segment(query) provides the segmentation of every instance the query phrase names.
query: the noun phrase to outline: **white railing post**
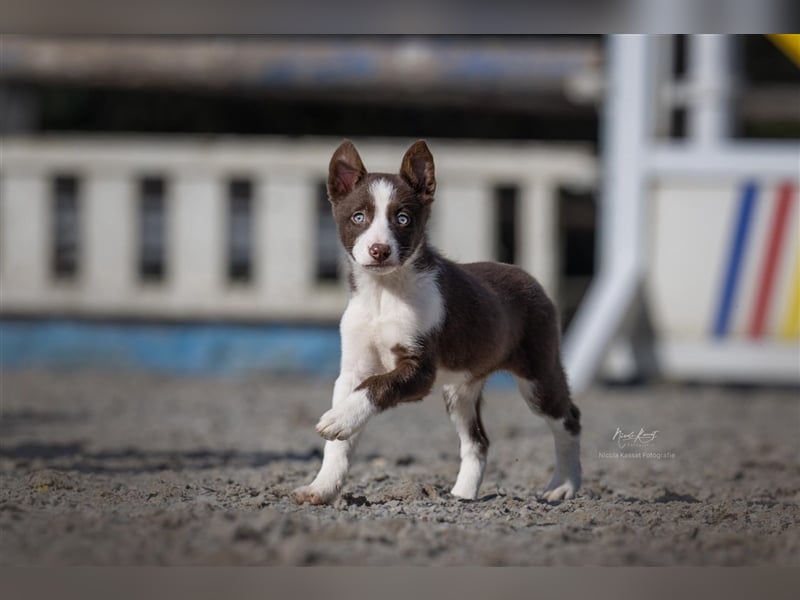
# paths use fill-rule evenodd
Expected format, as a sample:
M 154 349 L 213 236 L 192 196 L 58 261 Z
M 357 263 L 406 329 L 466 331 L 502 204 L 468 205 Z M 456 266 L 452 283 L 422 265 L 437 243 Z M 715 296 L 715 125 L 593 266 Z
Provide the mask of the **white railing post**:
M 689 37 L 689 75 L 690 81 L 688 114 L 689 118 L 689 136 L 692 143 L 704 147 L 719 146 L 729 138 L 731 133 L 731 113 L 730 109 L 731 87 L 731 49 L 728 35 L 712 34 L 714 35 L 693 35 Z
M 83 184 L 84 194 L 84 215 L 83 219 L 85 244 L 82 249 L 82 257 L 85 267 L 82 295 L 89 302 L 96 304 L 124 304 L 129 298 L 137 276 L 136 245 L 137 240 L 136 231 L 137 218 L 133 196 L 134 184 L 129 175 L 115 172 L 103 173 L 88 171 Z
M 0 293 L 4 302 L 11 300 L 18 305 L 43 303 L 47 306 L 50 271 L 51 223 L 48 180 L 42 171 L 16 172 L 5 171 L 1 180 L 0 194 L 2 222 L 0 257 L 2 261 Z
M 490 260 L 493 256 L 492 236 L 494 229 L 494 215 L 492 209 L 491 189 L 486 179 L 476 180 L 465 178 L 461 181 L 448 181 L 446 185 L 441 185 L 437 194 L 437 222 L 442 248 L 450 258 L 463 262 Z
M 559 254 L 558 249 L 558 210 L 557 187 L 553 181 L 545 177 L 523 182 L 520 192 L 519 223 L 517 234 L 520 266 L 535 276 L 552 298 L 556 299 L 558 295 Z
M 221 209 L 220 197 L 218 182 L 213 176 L 198 172 L 184 172 L 180 170 L 168 174 L 167 199 L 167 244 L 169 255 L 167 263 L 167 287 L 173 291 L 175 303 L 182 306 L 213 307 L 219 290 L 223 283 L 222 250 L 224 214 Z
M 652 68 L 651 41 L 645 36 L 620 35 L 610 37 L 608 43 L 608 87 L 603 119 L 603 159 L 605 168 L 600 201 L 600 243 L 599 270 L 567 333 L 564 346 L 566 368 L 573 391 L 579 395 L 589 386 L 602 361 L 605 353 L 630 310 L 639 287 L 645 263 L 644 218 L 645 173 L 643 161 L 650 122 L 651 90 L 648 80 Z
M 261 226 L 265 228 L 258 233 L 259 262 L 263 264 L 261 273 L 265 278 L 265 284 L 269 305 L 282 310 L 295 309 L 294 303 L 313 291 L 316 251 L 317 198 L 315 181 L 299 174 L 295 176 L 267 175 L 263 185 L 263 198 Z

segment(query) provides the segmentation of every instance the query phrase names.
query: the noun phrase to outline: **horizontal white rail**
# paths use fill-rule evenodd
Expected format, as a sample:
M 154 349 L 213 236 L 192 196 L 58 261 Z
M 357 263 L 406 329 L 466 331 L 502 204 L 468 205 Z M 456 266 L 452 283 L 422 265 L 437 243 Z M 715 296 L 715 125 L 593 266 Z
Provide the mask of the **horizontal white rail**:
M 300 172 L 324 177 L 333 151 L 341 139 L 304 138 L 300 140 L 272 139 L 265 141 L 225 138 L 210 140 L 205 138 L 85 137 L 68 138 L 57 137 L 18 138 L 6 137 L 3 141 L 3 170 L 45 172 L 57 168 L 72 168 L 89 172 L 122 170 L 126 172 L 162 170 L 222 174 L 230 172 L 278 173 L 285 174 Z M 442 182 L 454 175 L 470 174 L 480 179 L 498 179 L 502 178 L 531 179 L 541 176 L 578 183 L 593 184 L 596 176 L 596 162 L 589 145 L 571 144 L 562 145 L 521 142 L 460 142 L 441 140 L 429 140 L 429 145 L 434 155 L 438 177 Z M 353 139 L 370 171 L 397 172 L 403 152 L 413 140 L 387 141 Z
M 647 153 L 644 165 L 648 173 L 655 177 L 705 178 L 707 179 L 755 176 L 764 177 L 785 177 L 800 179 L 800 142 L 740 142 L 723 147 L 708 149 L 692 145 L 666 144 L 657 145 Z

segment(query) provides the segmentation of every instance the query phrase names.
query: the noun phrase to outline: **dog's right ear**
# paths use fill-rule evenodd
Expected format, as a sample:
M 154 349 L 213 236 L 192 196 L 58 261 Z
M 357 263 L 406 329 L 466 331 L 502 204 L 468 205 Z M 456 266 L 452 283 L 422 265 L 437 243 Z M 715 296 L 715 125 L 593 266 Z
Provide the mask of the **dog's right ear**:
M 329 173 L 327 185 L 329 200 L 334 203 L 351 192 L 367 173 L 362 161 L 354 145 L 350 140 L 344 140 L 335 151 L 329 165 Z

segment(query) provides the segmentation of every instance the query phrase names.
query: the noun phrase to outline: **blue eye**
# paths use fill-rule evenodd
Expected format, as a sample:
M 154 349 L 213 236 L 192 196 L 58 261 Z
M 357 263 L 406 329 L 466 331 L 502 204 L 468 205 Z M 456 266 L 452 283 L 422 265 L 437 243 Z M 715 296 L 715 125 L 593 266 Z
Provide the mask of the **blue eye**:
M 360 211 L 358 211 L 352 215 L 351 220 L 356 224 L 362 224 L 365 222 L 366 218 L 364 213 Z
M 411 221 L 410 216 L 405 213 L 399 213 L 396 218 L 397 223 L 401 226 L 405 226 L 409 225 Z

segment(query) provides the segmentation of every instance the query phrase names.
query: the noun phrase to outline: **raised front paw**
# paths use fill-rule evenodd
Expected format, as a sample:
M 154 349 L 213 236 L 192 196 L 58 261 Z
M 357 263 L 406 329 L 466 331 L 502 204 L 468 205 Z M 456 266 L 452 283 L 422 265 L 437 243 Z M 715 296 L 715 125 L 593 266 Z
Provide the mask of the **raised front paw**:
M 340 411 L 331 409 L 322 415 L 316 427 L 316 431 L 325 439 L 330 441 L 337 440 L 346 440 L 353 434 L 352 427 L 347 422 L 346 416 Z
M 323 414 L 316 426 L 316 431 L 324 438 L 330 441 L 337 440 L 347 440 L 360 430 L 374 413 L 375 409 L 362 391 L 353 394 Z

